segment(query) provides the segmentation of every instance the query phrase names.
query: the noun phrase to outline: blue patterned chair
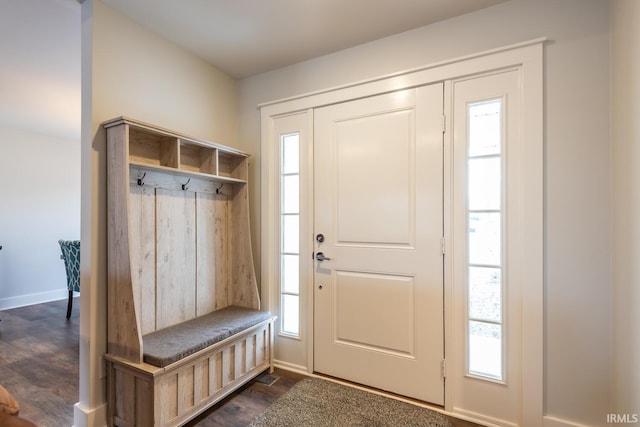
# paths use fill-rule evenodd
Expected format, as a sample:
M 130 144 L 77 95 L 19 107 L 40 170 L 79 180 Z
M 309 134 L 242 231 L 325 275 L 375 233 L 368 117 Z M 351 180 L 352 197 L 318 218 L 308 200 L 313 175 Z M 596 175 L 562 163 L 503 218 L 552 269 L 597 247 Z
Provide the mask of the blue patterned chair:
M 73 296 L 73 292 L 80 292 L 80 280 L 79 276 L 80 262 L 80 240 L 59 240 L 58 242 L 60 246 L 62 254 L 62 258 L 65 264 L 67 279 L 67 283 L 69 294 L 67 313 L 67 319 L 69 319 L 71 315 Z

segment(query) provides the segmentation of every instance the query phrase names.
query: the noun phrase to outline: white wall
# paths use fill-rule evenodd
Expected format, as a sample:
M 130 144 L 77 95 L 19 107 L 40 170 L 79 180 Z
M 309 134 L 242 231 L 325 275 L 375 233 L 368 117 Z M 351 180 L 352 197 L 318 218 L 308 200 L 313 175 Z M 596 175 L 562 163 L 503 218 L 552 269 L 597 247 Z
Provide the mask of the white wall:
M 78 239 L 80 235 L 80 5 L 72 0 L 5 0 L 0 3 L 0 55 L 2 62 L 0 69 L 0 245 L 4 246 L 0 254 L 0 309 L 8 308 L 59 299 L 67 296 L 66 275 L 57 239 Z
M 260 103 L 345 84 L 476 52 L 544 36 L 549 38 L 545 60 L 545 227 L 545 411 L 550 419 L 592 425 L 605 425 L 610 402 L 611 246 L 609 119 L 609 2 L 601 0 L 513 0 L 507 3 L 277 70 L 250 77 L 239 82 L 240 104 L 240 147 L 256 156 L 251 171 L 252 188 L 259 188 L 260 119 L 256 106 Z M 252 228 L 254 232 L 254 251 L 259 251 L 259 195 L 255 191 L 252 197 Z
M 613 265 L 614 269 L 613 328 L 613 412 L 620 414 L 640 414 L 640 304 L 640 197 L 640 119 L 640 86 L 637 79 L 640 74 L 640 3 L 636 0 L 616 0 L 611 2 L 612 54 L 612 117 L 613 223 Z
M 0 70 L 0 125 L 75 140 L 80 137 L 80 6 L 77 0 L 2 0 L 0 5 L 0 56 L 2 63 Z
M 4 246 L 0 253 L 0 309 L 8 308 L 48 301 L 67 297 L 66 274 L 57 239 L 80 239 L 80 139 L 69 140 L 52 136 L 10 128 L 0 127 L 0 245 Z
M 86 0 L 82 5 L 82 214 L 81 316 L 80 339 L 80 401 L 76 406 L 74 421 L 75 427 L 101 425 L 105 422 L 104 378 L 102 356 L 106 350 L 106 233 L 107 227 L 106 208 L 106 136 L 100 124 L 106 120 L 123 115 L 151 123 L 183 133 L 229 145 L 237 142 L 237 97 L 235 81 L 210 65 L 154 34 L 97 0 Z

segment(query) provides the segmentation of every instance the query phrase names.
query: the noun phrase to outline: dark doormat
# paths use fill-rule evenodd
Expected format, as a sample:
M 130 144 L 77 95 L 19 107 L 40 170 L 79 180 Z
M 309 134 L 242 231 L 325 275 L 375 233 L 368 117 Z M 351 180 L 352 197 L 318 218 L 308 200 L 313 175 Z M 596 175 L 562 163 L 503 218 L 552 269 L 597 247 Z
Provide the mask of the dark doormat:
M 250 427 L 344 427 L 348 426 L 375 427 L 452 427 L 451 423 L 447 416 L 432 410 L 324 380 L 315 378 L 309 378 L 299 382 L 275 402 L 260 416 L 253 421 Z

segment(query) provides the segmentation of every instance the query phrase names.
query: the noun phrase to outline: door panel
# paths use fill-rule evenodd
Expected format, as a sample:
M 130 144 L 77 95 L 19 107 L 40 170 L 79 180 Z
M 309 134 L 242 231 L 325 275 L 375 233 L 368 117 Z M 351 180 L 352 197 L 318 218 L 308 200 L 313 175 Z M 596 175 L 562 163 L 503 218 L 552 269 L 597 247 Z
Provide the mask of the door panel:
M 338 197 L 337 210 L 337 244 L 392 245 L 409 245 L 413 234 L 413 215 L 414 185 L 407 185 L 415 180 L 414 172 L 413 146 L 414 140 L 411 136 L 415 121 L 414 109 L 407 109 L 399 111 L 382 112 L 366 117 L 340 121 L 335 124 L 336 140 L 341 142 L 336 146 L 336 192 Z M 389 146 L 390 140 L 394 142 L 393 147 Z
M 326 240 L 316 244 L 315 253 L 322 252 L 327 260 L 315 261 L 314 320 L 314 369 L 318 372 L 438 404 L 443 404 L 444 386 L 441 369 L 443 354 L 443 271 L 441 241 L 443 231 L 442 188 L 442 84 L 437 84 L 319 108 L 314 112 L 314 179 L 315 233 L 322 233 Z
M 415 277 L 343 271 L 335 271 L 336 309 L 334 323 L 336 327 L 335 342 L 365 349 L 413 357 L 415 348 L 415 327 L 414 322 L 415 314 L 413 308 L 415 304 Z M 388 304 L 393 300 L 396 304 Z M 406 333 L 396 333 L 402 330 Z M 352 315 L 355 310 L 357 316 Z M 383 317 L 380 313 L 387 313 Z

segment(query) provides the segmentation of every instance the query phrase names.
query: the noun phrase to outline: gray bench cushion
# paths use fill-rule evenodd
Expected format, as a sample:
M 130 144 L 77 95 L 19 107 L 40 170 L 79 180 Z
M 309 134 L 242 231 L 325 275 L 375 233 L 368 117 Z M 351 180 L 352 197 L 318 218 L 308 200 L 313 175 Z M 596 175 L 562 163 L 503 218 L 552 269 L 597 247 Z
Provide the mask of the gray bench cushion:
M 200 350 L 223 340 L 272 317 L 269 311 L 260 311 L 234 306 L 228 307 L 190 320 L 179 324 L 156 331 L 143 336 L 143 342 L 144 362 L 160 367 L 164 367 Z

